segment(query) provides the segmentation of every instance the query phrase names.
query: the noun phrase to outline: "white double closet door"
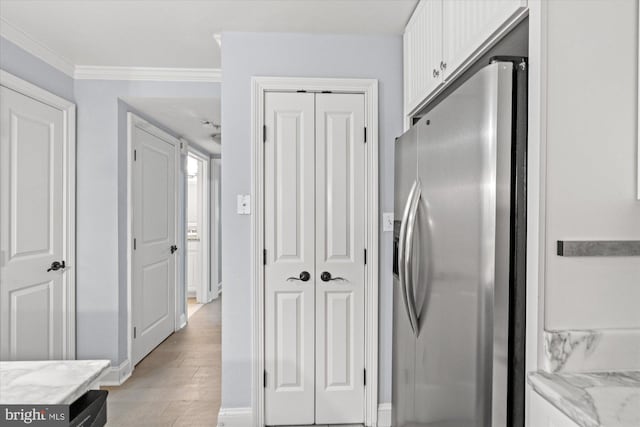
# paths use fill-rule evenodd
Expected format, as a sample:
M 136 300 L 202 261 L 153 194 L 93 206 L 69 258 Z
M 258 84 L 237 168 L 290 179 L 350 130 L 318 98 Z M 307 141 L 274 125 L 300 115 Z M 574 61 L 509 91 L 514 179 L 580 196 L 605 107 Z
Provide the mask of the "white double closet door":
M 265 240 L 265 421 L 267 425 L 297 425 L 363 423 L 365 386 L 364 338 L 365 262 L 365 151 L 364 94 L 272 93 L 265 94 L 264 220 Z

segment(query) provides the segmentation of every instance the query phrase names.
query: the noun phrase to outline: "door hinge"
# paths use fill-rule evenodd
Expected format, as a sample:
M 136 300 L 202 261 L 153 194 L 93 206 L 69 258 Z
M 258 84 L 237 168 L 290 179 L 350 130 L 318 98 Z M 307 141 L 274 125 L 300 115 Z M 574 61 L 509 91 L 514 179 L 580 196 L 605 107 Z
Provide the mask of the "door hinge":
M 364 369 L 363 372 L 363 383 L 365 387 L 366 385 L 366 369 Z
M 135 339 L 137 336 L 137 329 L 135 326 L 133 329 L 133 338 Z
M 183 149 L 183 142 L 180 142 L 180 149 Z
M 364 263 L 366 266 L 367 262 L 367 249 L 364 249 Z
M 137 161 L 137 150 L 134 150 L 134 161 Z
M 367 143 L 367 127 L 364 127 L 364 143 Z
M 307 90 L 298 90 L 295 92 L 300 93 L 307 93 Z
M 265 369 L 263 376 L 263 387 L 266 388 L 267 386 L 267 373 Z
M 267 263 L 267 250 L 265 249 L 263 249 L 263 265 L 266 265 Z
M 136 250 L 137 246 L 137 240 L 135 237 L 133 240 L 133 249 Z
M 263 143 L 266 143 L 267 136 L 266 135 L 266 125 L 263 125 Z

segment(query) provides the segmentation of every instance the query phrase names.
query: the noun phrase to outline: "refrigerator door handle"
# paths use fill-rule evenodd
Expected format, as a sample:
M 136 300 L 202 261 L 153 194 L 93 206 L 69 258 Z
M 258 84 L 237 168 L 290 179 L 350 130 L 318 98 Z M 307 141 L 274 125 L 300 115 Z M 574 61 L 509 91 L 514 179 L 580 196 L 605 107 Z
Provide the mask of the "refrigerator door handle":
M 407 220 L 406 231 L 406 243 L 404 269 L 405 267 L 405 279 L 406 283 L 404 288 L 405 294 L 405 303 L 414 334 L 417 338 L 419 334 L 418 323 L 418 318 L 416 310 L 414 291 L 413 262 L 413 238 L 419 204 L 421 197 L 421 183 L 416 180 L 414 194 Z
M 406 264 L 406 246 L 407 224 L 409 215 L 413 206 L 414 196 L 417 186 L 417 181 L 415 181 L 410 190 L 404 209 L 401 221 L 398 249 L 399 277 L 399 281 L 401 288 L 405 310 L 407 314 L 412 331 L 415 335 L 415 327 L 410 312 L 408 304 L 406 288 L 407 288 L 406 277 L 406 273 L 407 269 Z

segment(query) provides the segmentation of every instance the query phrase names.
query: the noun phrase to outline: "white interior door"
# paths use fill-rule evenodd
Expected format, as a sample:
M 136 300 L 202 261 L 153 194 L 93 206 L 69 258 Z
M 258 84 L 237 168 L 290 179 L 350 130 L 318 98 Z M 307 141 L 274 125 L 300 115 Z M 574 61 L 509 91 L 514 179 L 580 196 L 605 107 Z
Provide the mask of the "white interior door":
M 133 234 L 134 244 L 132 260 L 132 314 L 134 333 L 132 350 L 133 364 L 137 363 L 174 331 L 175 325 L 176 267 L 177 253 L 172 247 L 177 243 L 177 195 L 178 143 L 170 138 L 161 138 L 157 132 L 150 131 L 151 126 L 147 124 L 143 130 L 139 122 L 132 127 L 132 144 L 134 151 L 132 190 L 133 206 Z
M 314 146 L 314 93 L 267 93 L 265 97 L 265 123 L 267 136 L 265 143 L 265 199 L 264 203 L 265 233 L 265 368 L 266 372 L 265 399 L 265 420 L 268 425 L 314 424 L 315 364 L 314 344 L 315 336 L 315 307 L 314 288 L 315 278 Z
M 364 95 L 351 94 L 266 93 L 265 98 L 265 251 L 265 420 L 267 425 L 286 425 L 362 423 L 364 419 L 364 299 L 365 185 Z
M 68 358 L 67 313 L 75 308 L 69 306 L 68 295 L 70 284 L 66 268 L 71 260 L 65 260 L 65 239 L 67 214 L 64 206 L 68 196 L 66 188 L 64 158 L 69 147 L 65 147 L 64 115 L 62 111 L 7 88 L 0 87 L 0 224 L 1 253 L 0 258 L 0 360 L 40 360 Z M 58 269 L 54 262 L 65 265 Z
M 365 155 L 364 132 L 364 94 L 316 94 L 316 190 L 316 281 L 316 424 L 331 424 L 362 423 L 364 419 L 364 397 L 365 391 L 364 354 L 365 212 Z

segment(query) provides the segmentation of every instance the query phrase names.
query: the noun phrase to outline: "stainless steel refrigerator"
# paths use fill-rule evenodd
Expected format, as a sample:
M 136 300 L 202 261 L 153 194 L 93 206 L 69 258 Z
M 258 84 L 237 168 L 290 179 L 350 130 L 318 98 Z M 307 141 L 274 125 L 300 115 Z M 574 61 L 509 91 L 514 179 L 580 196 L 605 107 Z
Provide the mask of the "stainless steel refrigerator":
M 393 337 L 393 427 L 508 427 L 524 425 L 524 344 L 526 217 L 526 60 L 522 58 L 496 58 L 436 105 L 395 142 L 395 195 Z

